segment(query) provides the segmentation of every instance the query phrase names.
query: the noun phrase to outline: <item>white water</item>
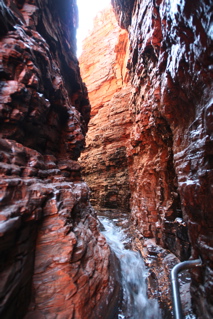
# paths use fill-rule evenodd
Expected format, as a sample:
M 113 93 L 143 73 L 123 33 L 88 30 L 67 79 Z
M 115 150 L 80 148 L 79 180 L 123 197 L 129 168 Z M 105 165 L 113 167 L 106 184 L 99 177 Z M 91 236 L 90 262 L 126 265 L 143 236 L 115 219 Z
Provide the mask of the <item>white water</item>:
M 102 232 L 111 248 L 113 250 L 120 261 L 122 278 L 123 296 L 122 308 L 119 313 L 118 318 L 121 319 L 161 319 L 160 309 L 156 300 L 147 298 L 147 287 L 146 282 L 147 272 L 142 258 L 139 252 L 136 252 L 125 248 L 125 245 L 129 242 L 128 238 L 123 229 L 115 224 L 116 220 L 111 220 L 105 217 L 98 217 L 106 230 L 102 231 Z

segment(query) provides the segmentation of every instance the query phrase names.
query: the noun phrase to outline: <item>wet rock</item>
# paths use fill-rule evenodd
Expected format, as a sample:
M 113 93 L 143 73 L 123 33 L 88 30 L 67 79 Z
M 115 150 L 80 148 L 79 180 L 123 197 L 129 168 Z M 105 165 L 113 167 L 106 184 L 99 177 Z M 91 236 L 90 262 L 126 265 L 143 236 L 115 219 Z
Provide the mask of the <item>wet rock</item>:
M 0 113 L 0 191 L 0 318 L 76 318 L 92 318 L 93 313 L 101 315 L 100 305 L 109 304 L 112 297 L 117 301 L 119 297 L 114 291 L 116 279 L 113 271 L 108 268 L 113 268 L 110 258 L 111 253 L 107 244 L 101 239 L 95 214 L 89 202 L 89 190 L 86 184 L 82 181 L 79 164 L 77 160 L 84 145 L 84 139 L 89 118 L 90 107 L 86 89 L 81 80 L 78 64 L 75 54 L 75 32 L 77 24 L 77 10 L 75 1 L 16 1 L 1 1 L 0 8 L 1 27 L 0 56 L 0 78 L 1 82 Z
M 185 1 L 135 1 L 132 10 L 132 3 L 126 8 L 126 2 L 114 0 L 113 4 L 115 12 L 122 8 L 122 13 L 118 13 L 119 21 L 128 16 L 128 12 L 132 11 L 131 24 L 128 29 L 130 38 L 130 54 L 127 66 L 130 72 L 130 80 L 134 90 L 131 98 L 130 107 L 132 122 L 132 128 L 130 132 L 130 143 L 127 148 L 131 197 L 130 203 L 133 221 L 135 225 L 144 237 L 155 238 L 158 244 L 172 251 L 181 259 L 188 259 L 191 254 L 193 259 L 202 256 L 205 268 L 192 271 L 192 286 L 194 306 L 199 318 L 204 316 L 208 318 L 212 316 L 211 302 L 208 297 L 213 288 L 207 277 L 207 267 L 212 268 L 212 220 L 210 211 L 212 211 L 211 191 L 212 179 L 211 142 L 212 128 L 211 123 L 212 87 L 212 37 L 209 22 L 212 18 L 212 1 L 197 0 L 192 7 Z M 205 283 L 209 281 L 208 290 Z M 179 223 L 179 217 L 184 221 Z
M 126 1 L 114 0 L 112 2 L 118 21 L 122 27 L 128 28 L 129 36 L 129 52 L 127 66 L 129 73 L 127 78 L 132 88 L 128 108 L 131 123 L 128 127 L 128 135 L 124 142 L 126 160 L 123 169 L 127 173 L 129 187 L 124 191 L 130 195 L 130 205 L 132 220 L 140 235 L 141 239 L 146 238 L 155 239 L 157 244 L 167 249 L 183 260 L 200 256 L 204 262 L 204 268 L 192 271 L 192 284 L 191 288 L 194 306 L 198 317 L 212 317 L 212 302 L 209 298 L 213 290 L 212 282 L 209 278 L 207 269 L 212 269 L 212 124 L 212 34 L 211 30 L 212 10 L 212 1 L 197 0 L 192 5 L 185 1 Z M 90 153 L 96 153 L 96 158 L 89 157 L 90 165 L 89 169 L 85 174 L 90 180 L 92 190 L 97 198 L 106 200 L 104 204 L 111 205 L 120 204 L 118 196 L 117 185 L 108 192 L 108 181 L 105 189 L 100 187 L 100 193 L 96 189 L 95 184 L 100 185 L 100 179 L 95 172 L 111 171 L 105 159 L 111 159 L 101 150 L 99 154 L 95 149 L 100 150 L 100 141 L 104 132 L 101 128 L 110 109 L 110 104 L 106 112 L 104 107 L 102 112 L 94 108 L 94 112 L 99 116 L 99 129 L 96 122 L 91 127 L 91 133 L 92 139 L 87 143 L 91 146 Z M 112 157 L 116 167 L 112 174 L 118 181 L 117 168 L 120 173 L 119 152 L 116 157 Z M 106 149 L 113 140 L 108 134 L 109 144 L 103 140 Z M 97 85 L 97 96 L 101 93 Z M 106 172 L 102 178 L 106 182 Z M 115 123 L 120 123 L 115 116 Z M 102 79 L 106 81 L 104 74 Z M 97 205 L 96 199 L 93 205 Z
M 134 4 L 134 0 L 128 1 L 125 0 L 123 1 L 112 0 L 112 4 L 118 21 L 122 28 L 126 28 L 126 30 L 131 23 L 132 13 L 132 12 Z

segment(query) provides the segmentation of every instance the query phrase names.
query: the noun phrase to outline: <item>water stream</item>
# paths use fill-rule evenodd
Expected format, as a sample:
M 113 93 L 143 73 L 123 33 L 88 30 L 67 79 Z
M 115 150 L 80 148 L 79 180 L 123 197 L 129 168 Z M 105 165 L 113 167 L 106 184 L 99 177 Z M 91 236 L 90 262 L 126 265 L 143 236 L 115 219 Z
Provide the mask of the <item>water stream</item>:
M 156 300 L 152 299 L 148 299 L 147 294 L 147 284 L 146 286 L 147 271 L 142 258 L 139 252 L 128 249 L 126 247 L 130 246 L 131 239 L 127 234 L 123 225 L 125 225 L 125 217 L 109 219 L 109 217 L 103 216 L 98 216 L 103 226 L 103 233 L 108 243 L 120 261 L 122 279 L 123 297 L 121 309 L 119 311 L 118 319 L 161 319 L 160 309 Z

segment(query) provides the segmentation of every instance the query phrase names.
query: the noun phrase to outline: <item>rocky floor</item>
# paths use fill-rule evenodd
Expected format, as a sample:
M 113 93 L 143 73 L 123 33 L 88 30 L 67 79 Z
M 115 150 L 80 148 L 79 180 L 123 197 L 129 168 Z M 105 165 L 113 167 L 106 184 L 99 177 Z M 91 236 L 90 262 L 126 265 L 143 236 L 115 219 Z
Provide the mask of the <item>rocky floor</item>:
M 100 210 L 98 215 L 113 219 L 116 223 L 116 225 L 121 227 L 126 232 L 128 239 L 125 244 L 127 249 L 130 249 L 140 251 L 148 271 L 147 282 L 147 293 L 149 298 L 158 300 L 162 313 L 162 319 L 168 319 L 173 318 L 172 301 L 170 274 L 172 268 L 181 261 L 172 253 L 156 244 L 155 239 L 150 239 L 142 238 L 140 234 L 132 224 L 130 219 L 130 215 L 121 211 L 115 210 Z M 191 278 L 189 272 L 186 270 L 180 273 L 179 278 L 181 298 L 183 312 L 185 318 L 195 318 L 192 310 L 190 290 L 190 282 Z

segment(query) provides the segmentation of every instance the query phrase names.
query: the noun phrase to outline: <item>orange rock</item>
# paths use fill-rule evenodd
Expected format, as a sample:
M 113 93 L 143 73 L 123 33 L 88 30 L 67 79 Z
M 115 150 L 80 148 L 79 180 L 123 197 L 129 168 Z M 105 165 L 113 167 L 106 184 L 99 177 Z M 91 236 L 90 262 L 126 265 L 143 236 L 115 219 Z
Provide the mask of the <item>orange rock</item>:
M 109 102 L 114 94 L 120 90 L 125 85 L 127 77 L 126 60 L 126 54 L 128 46 L 128 35 L 127 31 L 119 27 L 113 11 L 111 7 L 109 7 L 98 14 L 94 20 L 94 28 L 88 36 L 83 42 L 83 51 L 79 59 L 82 79 L 86 83 L 88 91 L 90 102 L 92 106 L 91 115 L 93 117 L 105 103 Z
M 131 88 L 127 85 L 126 53 L 128 46 L 128 36 L 126 31 L 121 29 L 117 24 L 114 14 L 111 7 L 102 11 L 96 18 L 94 22 L 94 28 L 88 38 L 84 39 L 83 52 L 79 60 L 80 61 L 81 75 L 87 86 L 91 105 L 91 111 L 92 119 L 90 120 L 85 149 L 81 156 L 81 161 L 83 176 L 90 186 L 91 192 L 91 203 L 98 208 L 120 208 L 125 210 L 129 210 L 129 179 L 127 165 L 126 144 L 129 138 L 129 129 L 131 121 L 128 106 Z

